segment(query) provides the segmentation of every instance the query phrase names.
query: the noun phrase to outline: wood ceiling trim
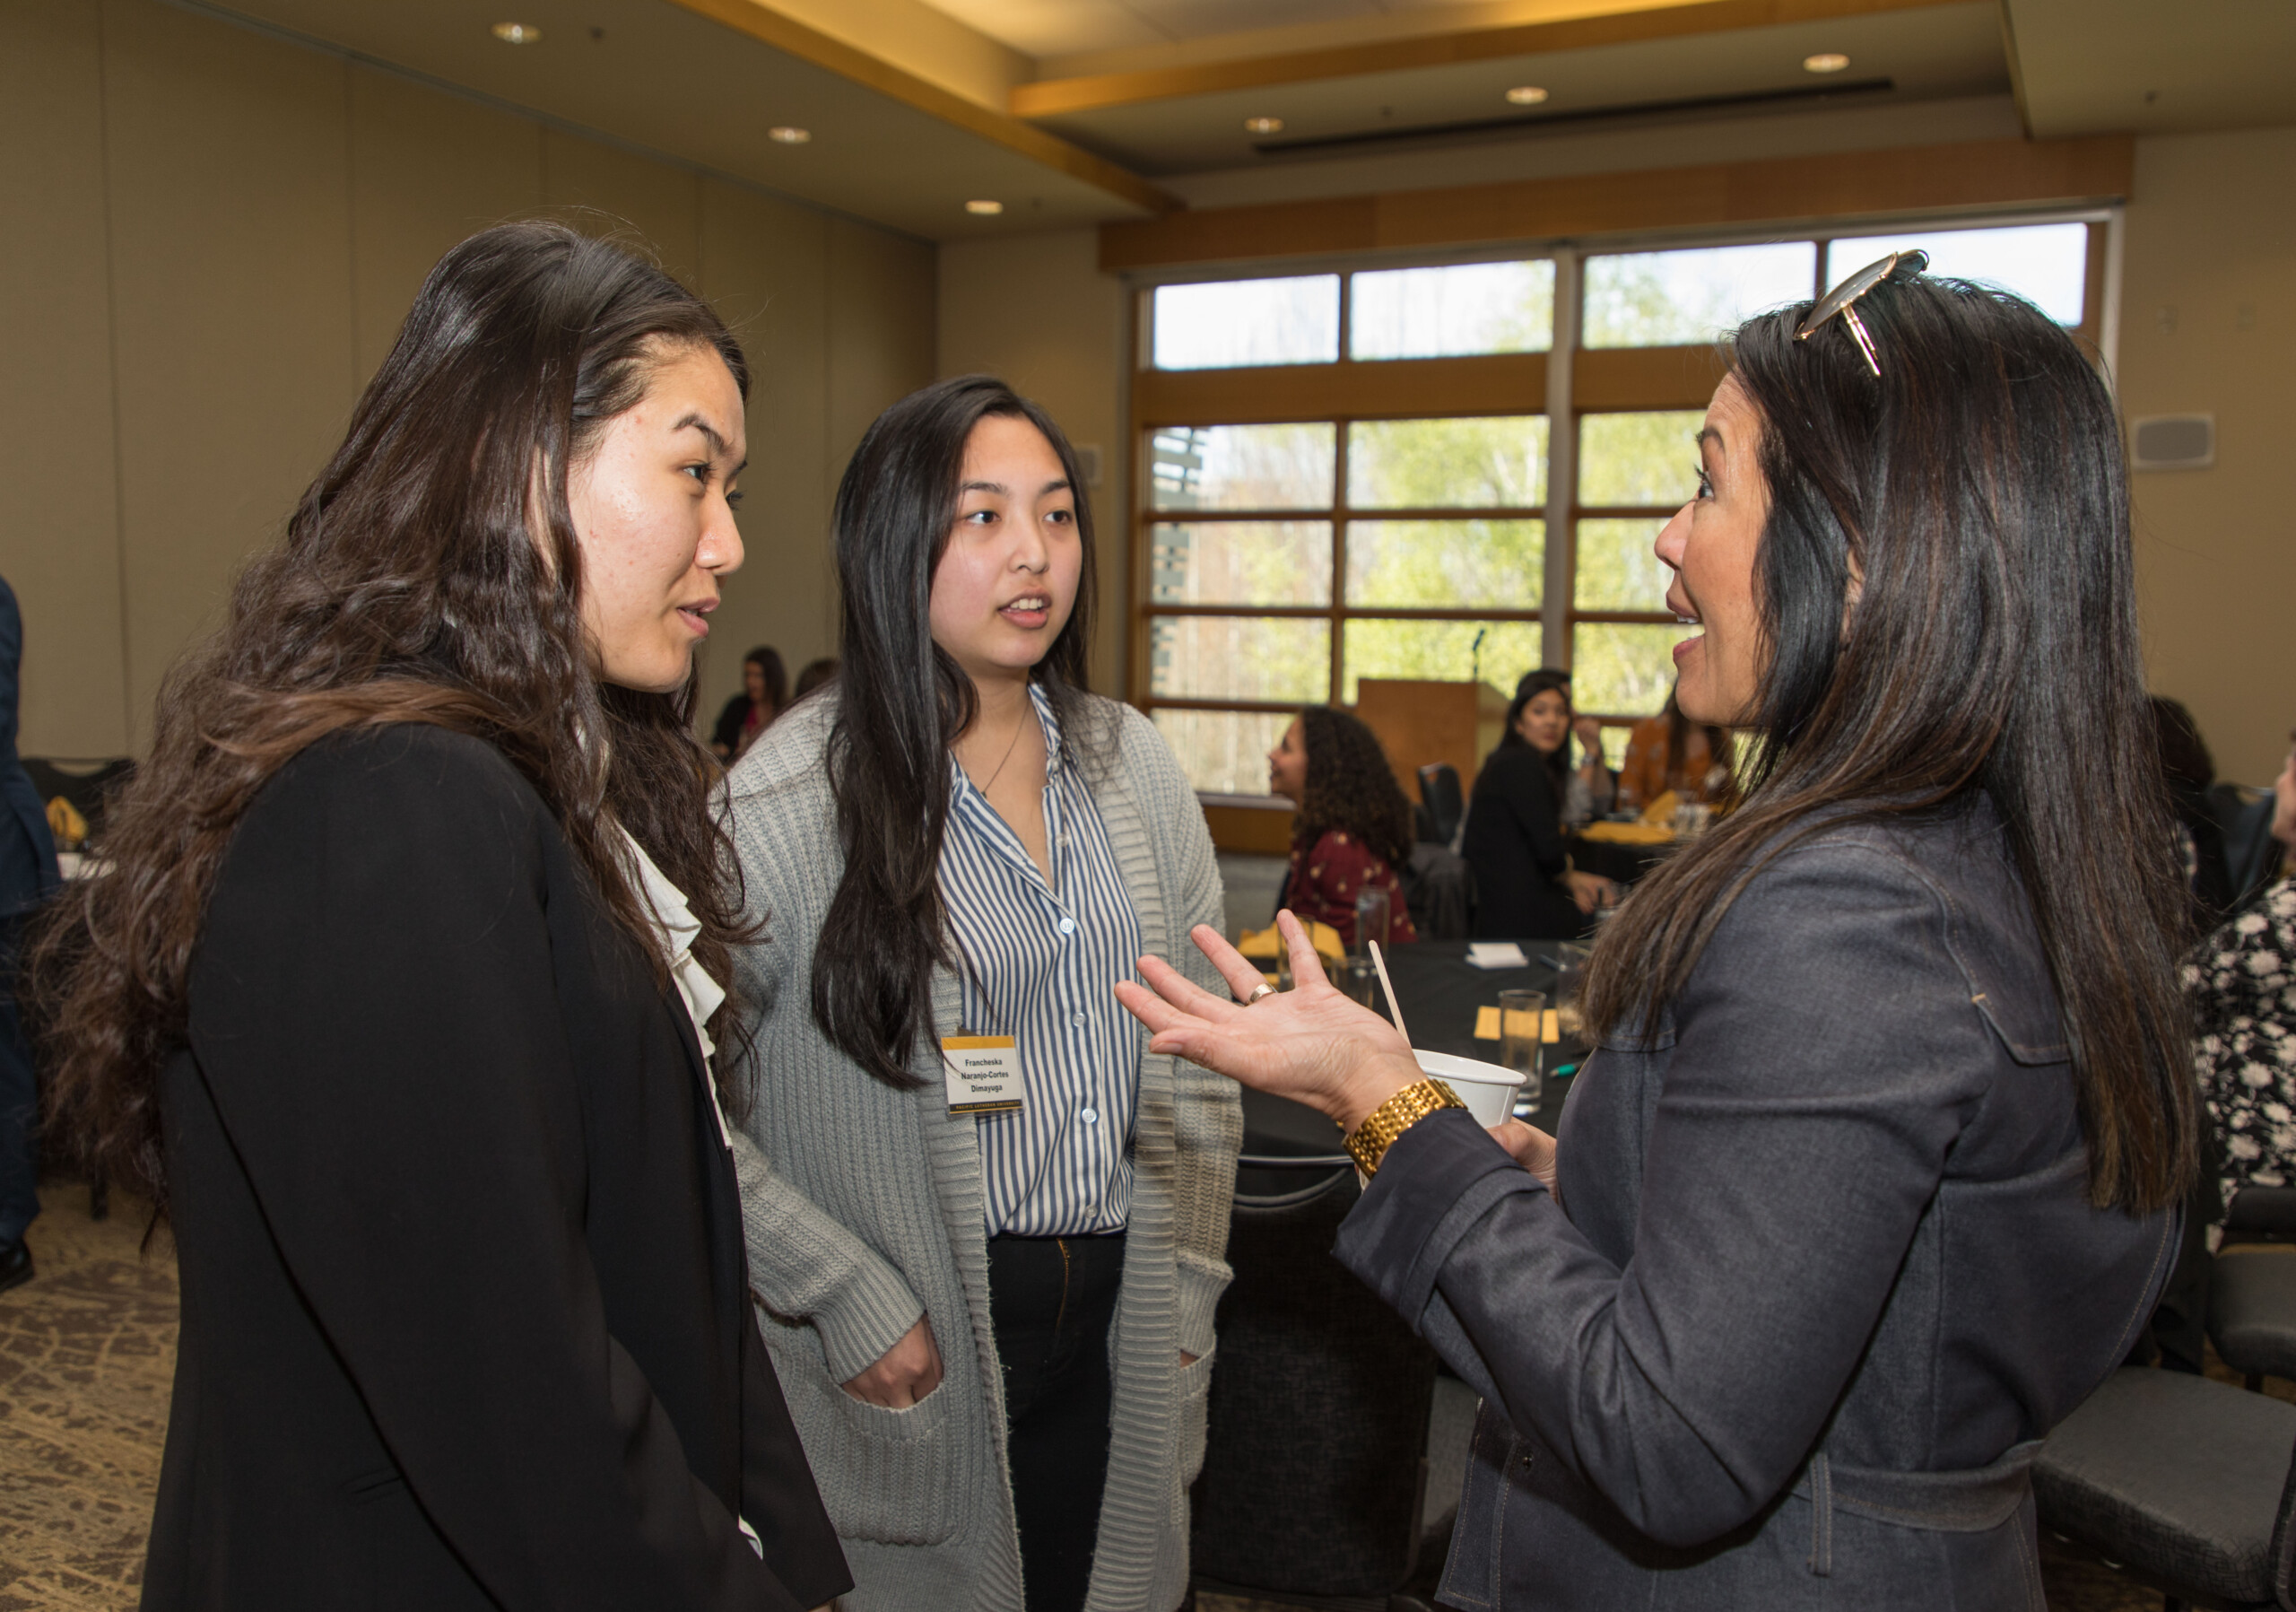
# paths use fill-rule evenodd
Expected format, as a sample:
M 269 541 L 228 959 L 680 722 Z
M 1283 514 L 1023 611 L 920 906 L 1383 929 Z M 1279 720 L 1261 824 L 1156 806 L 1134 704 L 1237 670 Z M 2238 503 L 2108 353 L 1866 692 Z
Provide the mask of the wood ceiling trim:
M 1048 133 L 980 105 L 752 0 L 674 0 L 681 6 L 776 49 L 839 75 L 1160 215 L 1183 207 L 1179 199 L 1131 171 Z
M 1417 68 L 1434 67 L 1561 51 L 1962 4 L 1970 0 L 1655 0 L 1605 15 L 1397 39 L 1228 62 L 1043 81 L 1013 87 L 1010 107 L 1015 118 L 1041 118 L 1152 101 Z
M 2114 202 L 2130 195 L 2134 157 L 2132 135 L 2103 135 L 2046 141 L 2008 140 L 1816 155 L 1620 173 L 1603 173 L 1254 206 L 1178 212 L 1154 220 L 1100 225 L 1099 262 L 1104 271 L 1391 249 L 1425 248 L 1700 227 L 1722 227 L 1896 213 Z
M 1194 370 L 1141 370 L 1133 388 L 1133 423 L 1142 431 L 1173 425 L 1239 424 L 1327 419 L 1537 414 L 1544 411 L 1547 354 L 1529 353 Z M 1574 361 L 1572 405 L 1581 412 L 1704 408 L 1725 371 L 1725 358 L 1718 343 L 1658 348 L 1578 350 Z
M 1135 377 L 1133 413 L 1135 425 L 1145 429 L 1165 424 L 1243 423 L 1351 417 L 1538 413 L 1544 407 L 1546 363 L 1544 353 L 1422 360 L 1193 370 L 1142 370 Z

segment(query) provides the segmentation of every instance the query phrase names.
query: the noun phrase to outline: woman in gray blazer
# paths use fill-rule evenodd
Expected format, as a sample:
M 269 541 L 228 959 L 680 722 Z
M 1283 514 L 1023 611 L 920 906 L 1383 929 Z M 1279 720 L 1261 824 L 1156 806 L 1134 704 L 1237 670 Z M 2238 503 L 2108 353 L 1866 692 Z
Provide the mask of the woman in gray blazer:
M 1486 1134 L 1422 1076 L 1399 1036 L 1327 988 L 1296 937 L 1297 992 L 1240 1006 L 1158 967 L 1122 993 L 1167 1050 L 1315 1104 L 1339 1121 L 1371 1180 L 1336 1252 L 1484 1394 L 1442 1599 L 1469 1612 L 1565 1607 L 2041 1608 L 2029 1467 L 2039 1439 L 2123 1359 L 2174 1256 L 2176 1205 L 2195 1169 L 2196 1111 L 2175 972 L 2184 912 L 2139 675 L 2125 484 L 2111 399 L 2080 351 L 2038 309 L 2002 292 L 1921 276 L 1918 253 L 1875 264 L 1823 301 L 1749 321 L 1700 433 L 1701 489 L 1657 539 L 1675 612 L 1705 630 L 1676 649 L 1683 710 L 1758 736 L 1744 805 L 1648 878 L 1598 942 L 1584 1010 L 1599 1048 L 1578 1078 L 1553 1139 L 1514 1122 Z M 1258 978 L 1208 932 L 1198 937 L 1239 996 Z
M 1089 518 L 1074 456 L 1054 423 L 996 380 L 972 376 L 927 388 L 891 408 L 866 433 L 839 486 L 835 515 L 844 614 L 838 683 L 775 723 L 731 775 L 734 830 L 751 909 L 767 933 L 737 966 L 737 993 L 752 1004 L 753 1103 L 739 1140 L 751 1264 L 770 1346 L 857 1582 L 848 1609 L 1172 1612 L 1187 1593 L 1187 1486 L 1199 1464 L 1241 1108 L 1232 1084 L 1146 1048 L 1110 992 L 1138 958 L 1220 917 L 1222 894 L 1204 815 L 1164 741 L 1139 713 L 1083 691 L 1092 575 Z

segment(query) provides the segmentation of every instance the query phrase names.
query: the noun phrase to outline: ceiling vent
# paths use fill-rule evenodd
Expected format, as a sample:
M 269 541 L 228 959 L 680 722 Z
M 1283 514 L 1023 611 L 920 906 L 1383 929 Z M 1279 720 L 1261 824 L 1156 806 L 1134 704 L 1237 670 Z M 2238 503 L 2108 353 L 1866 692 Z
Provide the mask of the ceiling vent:
M 2213 465 L 2214 455 L 2214 426 L 2213 414 L 2179 414 L 2138 418 L 2131 422 L 2132 468 L 2140 471 L 2205 468 Z

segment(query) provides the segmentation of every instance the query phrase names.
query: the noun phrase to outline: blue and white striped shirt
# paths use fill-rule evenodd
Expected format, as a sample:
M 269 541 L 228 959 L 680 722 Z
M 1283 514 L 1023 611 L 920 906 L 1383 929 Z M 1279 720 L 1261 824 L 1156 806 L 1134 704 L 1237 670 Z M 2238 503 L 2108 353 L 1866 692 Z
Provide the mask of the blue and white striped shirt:
M 1142 938 L 1105 827 L 1084 780 L 1060 758 L 1058 727 L 1048 700 L 1032 682 L 1030 692 L 1045 736 L 1048 761 L 1042 803 L 1052 879 L 1049 888 L 1022 841 L 951 757 L 952 799 L 939 865 L 939 885 L 961 959 L 963 1027 L 967 1033 L 1015 1036 L 1025 1094 L 1023 1110 L 979 1116 L 987 1233 L 1050 1237 L 1119 1230 L 1126 1224 L 1132 1181 L 1130 1144 L 1140 1074 L 1140 1034 L 1112 993 L 1114 981 L 1133 978 Z

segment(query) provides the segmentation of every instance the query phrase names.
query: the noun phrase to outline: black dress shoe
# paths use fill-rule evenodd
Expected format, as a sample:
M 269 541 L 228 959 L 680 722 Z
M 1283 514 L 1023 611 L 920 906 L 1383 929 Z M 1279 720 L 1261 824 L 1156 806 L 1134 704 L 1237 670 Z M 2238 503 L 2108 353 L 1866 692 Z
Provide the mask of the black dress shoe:
M 30 1281 L 35 1274 L 33 1259 L 28 1245 L 19 1240 L 0 1255 L 0 1293 Z

